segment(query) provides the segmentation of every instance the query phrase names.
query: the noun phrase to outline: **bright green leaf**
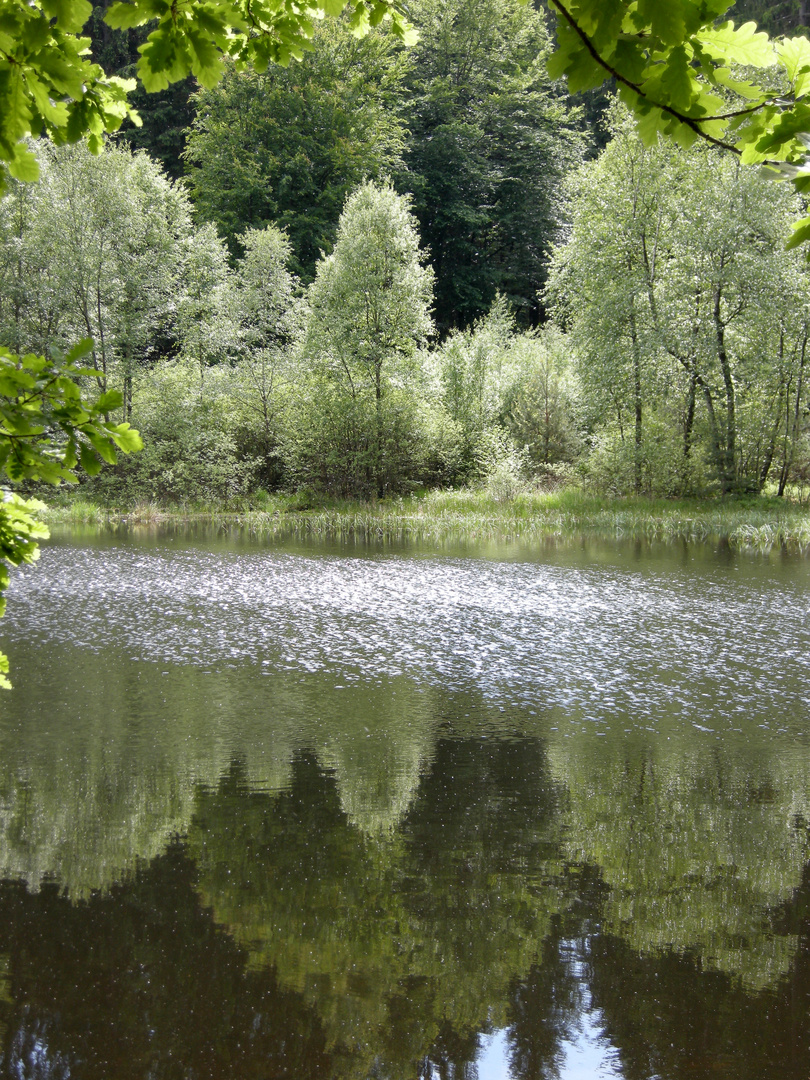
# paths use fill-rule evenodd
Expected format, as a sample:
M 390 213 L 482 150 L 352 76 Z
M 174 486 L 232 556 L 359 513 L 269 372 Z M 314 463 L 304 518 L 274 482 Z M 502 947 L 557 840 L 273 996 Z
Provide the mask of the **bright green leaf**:
M 716 29 L 703 29 L 696 35 L 704 50 L 715 58 L 727 62 L 762 68 L 773 66 L 776 61 L 774 47 L 767 34 L 757 30 L 756 22 L 748 22 L 735 29 L 733 22 L 729 21 Z

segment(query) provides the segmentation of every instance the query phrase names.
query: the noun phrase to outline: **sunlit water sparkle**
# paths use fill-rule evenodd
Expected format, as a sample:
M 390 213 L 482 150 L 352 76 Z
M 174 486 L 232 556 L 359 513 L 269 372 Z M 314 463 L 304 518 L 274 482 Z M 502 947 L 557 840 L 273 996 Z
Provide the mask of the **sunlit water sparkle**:
M 810 651 L 806 647 L 808 598 L 800 582 L 739 578 L 726 567 L 713 574 L 638 571 L 624 566 L 577 566 L 451 558 L 315 557 L 264 550 L 237 553 L 186 548 L 77 548 L 57 546 L 44 550 L 40 564 L 14 577 L 3 631 L 7 638 L 36 631 L 39 641 L 81 641 L 88 649 L 118 646 L 133 660 L 198 665 L 212 670 L 251 662 L 271 671 L 333 672 L 337 682 L 372 681 L 400 676 L 452 688 L 475 683 L 491 703 L 564 710 L 567 716 L 598 724 L 624 714 L 654 726 L 662 715 L 677 716 L 703 731 L 728 730 L 743 721 L 770 726 L 803 720 L 810 697 Z

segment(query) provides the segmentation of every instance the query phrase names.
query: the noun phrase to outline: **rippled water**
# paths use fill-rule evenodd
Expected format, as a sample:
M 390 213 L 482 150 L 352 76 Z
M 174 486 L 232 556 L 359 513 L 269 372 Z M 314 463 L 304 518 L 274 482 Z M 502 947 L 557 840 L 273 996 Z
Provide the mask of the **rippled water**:
M 505 706 L 543 704 L 604 725 L 620 714 L 633 723 L 655 723 L 665 717 L 723 730 L 751 720 L 770 727 L 804 721 L 810 698 L 810 652 L 806 647 L 808 601 L 806 565 L 788 561 L 779 568 L 742 559 L 713 566 L 616 559 L 612 564 L 495 561 L 469 558 L 313 556 L 268 550 L 211 551 L 166 544 L 145 551 L 138 547 L 50 548 L 38 568 L 20 577 L 12 588 L 6 631 L 12 637 L 34 624 L 40 643 L 81 641 L 93 651 L 118 646 L 134 660 L 186 664 L 215 669 L 246 663 L 292 672 L 322 672 L 361 682 L 405 676 L 420 683 L 464 689 L 473 684 L 488 700 Z
M 809 562 L 791 555 L 754 556 L 707 548 L 580 543 L 534 550 L 467 551 L 261 544 L 239 535 L 126 534 L 55 543 L 13 580 L 1 640 L 12 659 L 15 687 L 0 704 L 0 1076 L 281 1076 L 546 1078 L 805 1077 L 810 1059 L 810 931 Z

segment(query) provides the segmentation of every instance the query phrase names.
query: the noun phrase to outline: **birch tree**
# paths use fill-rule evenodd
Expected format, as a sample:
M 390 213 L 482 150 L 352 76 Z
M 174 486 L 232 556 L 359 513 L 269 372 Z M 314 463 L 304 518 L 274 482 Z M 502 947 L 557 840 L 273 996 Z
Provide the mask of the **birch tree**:
M 433 275 L 426 262 L 408 199 L 397 194 L 392 187 L 366 183 L 349 197 L 340 220 L 334 252 L 319 262 L 316 278 L 309 291 L 310 314 L 306 348 L 323 402 L 329 401 L 328 411 L 320 419 L 332 432 L 348 423 L 352 431 L 344 464 L 344 483 L 381 495 L 395 482 L 397 446 L 409 425 L 407 417 L 412 406 L 417 349 L 426 342 L 433 328 L 430 312 Z

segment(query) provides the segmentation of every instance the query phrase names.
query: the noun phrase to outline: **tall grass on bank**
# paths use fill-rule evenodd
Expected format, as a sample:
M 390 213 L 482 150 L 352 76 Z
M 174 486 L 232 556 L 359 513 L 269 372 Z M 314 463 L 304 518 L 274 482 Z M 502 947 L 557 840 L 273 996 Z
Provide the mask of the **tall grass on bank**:
M 110 512 L 95 502 L 79 498 L 75 498 L 63 506 L 53 507 L 48 507 L 45 516 L 46 521 L 56 521 L 67 524 L 76 525 L 92 524 L 96 525 L 107 524 L 110 518 Z
M 572 488 L 548 493 L 534 492 L 501 501 L 482 491 L 448 490 L 370 503 L 323 499 L 302 495 L 266 495 L 244 501 L 239 508 L 189 507 L 160 508 L 154 503 L 140 504 L 125 511 L 103 510 L 93 504 L 77 501 L 48 510 L 48 520 L 56 524 L 99 523 L 115 526 L 164 525 L 201 521 L 239 527 L 260 536 L 376 539 L 390 541 L 444 542 L 517 541 L 585 535 L 594 537 L 703 542 L 725 541 L 734 546 L 767 550 L 776 546 L 810 547 L 810 508 L 781 499 L 765 497 L 732 499 L 655 499 L 640 497 L 613 498 L 591 495 Z

